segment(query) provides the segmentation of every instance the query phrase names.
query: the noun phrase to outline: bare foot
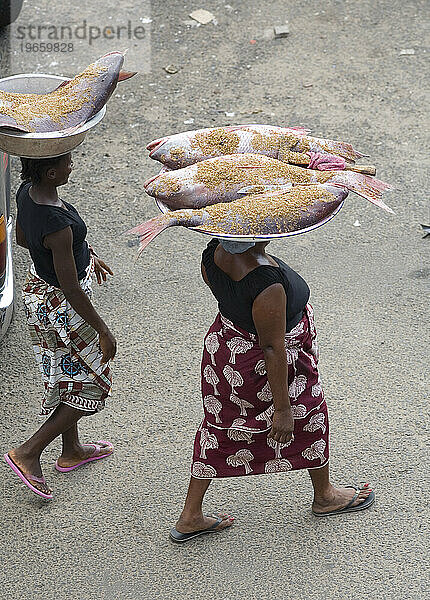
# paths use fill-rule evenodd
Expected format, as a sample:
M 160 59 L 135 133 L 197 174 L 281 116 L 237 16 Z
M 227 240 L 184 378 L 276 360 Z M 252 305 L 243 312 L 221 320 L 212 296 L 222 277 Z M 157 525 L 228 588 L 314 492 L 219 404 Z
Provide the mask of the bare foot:
M 95 458 L 111 454 L 113 451 L 113 446 L 105 442 L 97 442 L 97 444 L 86 444 L 80 445 L 73 449 L 74 450 L 67 455 L 63 453 L 58 459 L 57 462 L 58 466 L 65 468 L 72 467 L 89 458 Z
M 200 515 L 198 518 L 186 519 L 181 515 L 175 526 L 177 531 L 181 533 L 190 533 L 207 529 L 211 527 L 218 519 L 214 517 Z M 235 518 L 230 515 L 224 514 L 218 515 L 223 519 L 213 531 L 219 531 L 233 525 Z
M 321 514 L 338 510 L 346 507 L 355 495 L 357 490 L 353 488 L 336 488 L 332 485 L 326 495 L 314 499 L 312 506 L 312 510 L 316 513 L 320 513 Z M 356 506 L 365 501 L 372 491 L 367 482 L 361 489 L 357 498 L 351 506 Z
M 20 452 L 20 448 L 15 448 L 8 452 L 9 457 L 24 476 L 31 484 L 35 488 L 46 495 L 52 494 L 52 491 L 47 484 L 39 481 L 33 478 L 41 479 L 43 476 L 40 463 L 39 458 L 31 457 L 27 456 Z

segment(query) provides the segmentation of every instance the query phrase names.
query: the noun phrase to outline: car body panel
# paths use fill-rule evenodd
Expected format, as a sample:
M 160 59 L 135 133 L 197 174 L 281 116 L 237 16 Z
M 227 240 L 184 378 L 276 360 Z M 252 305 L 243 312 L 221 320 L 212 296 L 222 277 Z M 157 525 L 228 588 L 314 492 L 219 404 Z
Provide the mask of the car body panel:
M 13 220 L 10 214 L 10 169 L 9 158 L 7 154 L 3 153 L 0 156 L 0 339 L 4 336 L 12 318 L 13 313 L 14 291 L 14 283 L 12 259 L 12 238 Z

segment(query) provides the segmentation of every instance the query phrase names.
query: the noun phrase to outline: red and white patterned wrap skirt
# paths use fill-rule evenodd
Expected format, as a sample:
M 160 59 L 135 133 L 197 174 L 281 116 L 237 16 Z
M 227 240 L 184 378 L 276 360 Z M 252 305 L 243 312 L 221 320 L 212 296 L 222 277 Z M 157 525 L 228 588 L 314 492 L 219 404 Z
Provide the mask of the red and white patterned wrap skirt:
M 318 348 L 312 308 L 309 303 L 305 309 L 303 318 L 285 337 L 285 346 L 288 364 L 288 379 L 289 393 L 295 425 L 293 438 L 288 444 L 281 444 L 268 437 L 272 424 L 274 408 L 272 395 L 266 372 L 263 352 L 258 344 L 257 336 L 237 326 L 219 313 L 205 337 L 202 364 L 202 389 L 204 418 L 195 436 L 192 470 L 193 477 L 203 479 L 267 473 L 324 467 L 329 458 L 329 436 L 328 413 L 318 369 Z
M 58 406 L 61 402 L 89 414 L 102 410 L 105 405 L 105 400 L 111 393 L 111 373 L 109 365 L 101 362 L 102 356 L 97 333 L 71 306 L 60 289 L 50 285 L 38 276 L 32 264 L 22 290 L 24 305 L 36 360 L 40 369 L 45 390 L 42 400 L 41 415 L 47 415 Z M 85 278 L 80 281 L 81 288 L 91 298 L 91 281 L 94 270 L 92 259 Z

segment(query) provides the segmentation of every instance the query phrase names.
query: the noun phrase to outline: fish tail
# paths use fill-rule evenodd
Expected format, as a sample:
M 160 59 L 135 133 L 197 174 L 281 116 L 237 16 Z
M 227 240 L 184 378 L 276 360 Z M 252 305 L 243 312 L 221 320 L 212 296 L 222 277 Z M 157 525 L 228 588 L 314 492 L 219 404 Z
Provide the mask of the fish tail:
M 149 220 L 133 228 L 126 232 L 128 234 L 138 234 L 140 243 L 138 257 L 142 253 L 148 244 L 163 231 L 170 226 L 179 224 L 173 219 L 168 219 L 164 214 Z
M 368 156 L 358 151 L 353 148 L 352 144 L 345 142 L 327 139 L 311 138 L 320 145 L 322 150 L 338 155 L 350 161 L 354 161 L 358 159 L 363 157 Z
M 203 224 L 204 220 L 204 216 L 208 217 L 202 210 L 184 209 L 185 210 L 169 211 L 159 216 L 153 218 L 142 224 L 137 226 L 126 232 L 129 234 L 138 234 L 140 242 L 139 256 L 150 242 L 167 228 L 173 226 L 196 227 Z
M 373 177 L 366 175 L 349 171 L 339 171 L 327 182 L 334 185 L 344 187 L 367 199 L 372 203 L 390 213 L 394 214 L 393 210 L 381 200 L 382 194 L 386 191 L 392 189 L 391 185 Z

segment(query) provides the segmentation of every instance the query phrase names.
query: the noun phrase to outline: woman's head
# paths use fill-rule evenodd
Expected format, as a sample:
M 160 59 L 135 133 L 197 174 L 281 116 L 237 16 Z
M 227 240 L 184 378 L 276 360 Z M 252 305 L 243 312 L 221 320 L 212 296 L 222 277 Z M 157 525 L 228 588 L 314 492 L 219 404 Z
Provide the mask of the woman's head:
M 71 154 L 69 153 L 64 155 L 56 157 L 40 159 L 21 158 L 21 179 L 25 181 L 30 181 L 34 184 L 46 183 L 56 187 L 66 184 L 72 169 L 73 164 L 71 158 Z

